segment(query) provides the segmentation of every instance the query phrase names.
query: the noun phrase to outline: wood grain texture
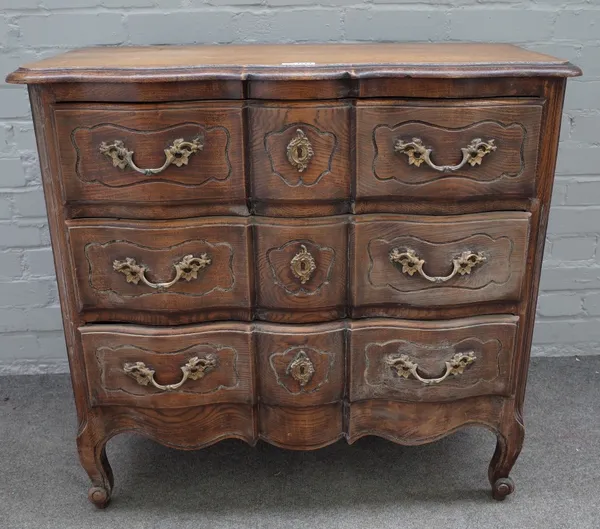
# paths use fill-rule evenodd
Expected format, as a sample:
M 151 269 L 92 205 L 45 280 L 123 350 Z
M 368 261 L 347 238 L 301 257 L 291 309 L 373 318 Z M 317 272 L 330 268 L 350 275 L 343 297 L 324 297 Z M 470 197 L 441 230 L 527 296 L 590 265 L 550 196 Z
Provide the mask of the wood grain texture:
M 254 317 L 268 321 L 306 323 L 332 320 L 350 313 L 373 317 L 384 316 L 424 318 L 427 311 L 436 316 L 458 317 L 479 313 L 474 303 L 488 303 L 491 314 L 510 310 L 510 303 L 520 302 L 530 214 L 513 212 L 451 217 L 396 216 L 343 216 L 312 219 L 284 219 L 219 217 L 191 222 L 166 220 L 161 222 L 76 220 L 69 223 L 69 234 L 78 282 L 78 304 L 86 321 L 125 321 L 157 325 L 165 325 L 227 319 L 248 320 Z M 482 252 L 487 260 L 465 275 L 459 275 L 445 283 L 431 283 L 419 276 L 402 273 L 401 266 L 390 261 L 389 255 L 392 248 L 411 249 L 425 262 L 424 269 L 429 275 L 447 275 L 452 269 L 452 261 L 464 251 Z M 126 275 L 115 270 L 112 263 L 130 258 L 146 268 L 145 277 L 153 283 L 167 282 L 175 278 L 175 264 L 187 255 L 200 256 L 205 254 L 212 260 L 211 264 L 199 271 L 196 279 L 180 280 L 167 289 L 156 289 L 139 282 L 128 282 Z M 290 263 L 303 249 L 314 259 L 315 269 L 304 283 L 295 274 Z M 256 280 L 256 295 L 252 291 L 254 276 Z
M 428 43 L 391 43 L 387 44 L 317 44 L 218 46 L 168 46 L 104 48 L 81 49 L 26 65 L 7 77 L 7 82 L 18 83 L 87 82 L 91 81 L 140 82 L 186 81 L 220 79 L 316 79 L 376 77 L 485 77 L 574 76 L 582 74 L 580 70 L 566 61 L 506 44 Z
M 212 80 L 180 82 L 111 83 L 98 80 L 90 83 L 76 83 L 60 82 L 48 84 L 46 88 L 56 102 L 168 102 L 181 101 L 253 99 L 272 100 L 274 92 L 279 100 L 303 100 L 310 101 L 357 97 L 364 98 L 398 98 L 455 99 L 458 93 L 462 98 L 543 97 L 545 82 L 544 77 L 524 77 L 507 82 L 506 78 L 407 78 L 401 77 L 373 78 L 363 77 L 359 79 L 345 77 L 337 79 L 271 80 Z
M 351 265 L 351 305 L 358 307 L 401 305 L 426 307 L 468 304 L 475 310 L 474 304 L 504 300 L 519 300 L 525 273 L 530 214 L 526 213 L 508 212 L 454 217 L 413 217 L 364 215 L 355 219 Z M 402 271 L 402 266 L 390 261 L 390 253 L 395 247 L 404 252 L 411 248 L 425 263 L 423 267 L 429 276 L 446 276 L 453 270 L 452 261 L 466 251 L 484 254 L 485 261 L 475 266 L 469 274 L 458 275 L 446 282 L 438 283 L 429 281 L 416 273 L 412 276 Z
M 345 97 L 376 98 L 395 98 L 456 99 L 457 93 L 462 98 L 543 97 L 545 82 L 544 77 L 524 77 L 506 82 L 507 78 L 409 78 L 401 77 L 373 78 L 363 77 L 359 79 L 346 77 L 338 79 L 266 80 L 218 80 L 192 81 L 177 83 L 165 82 L 125 83 L 114 83 L 98 80 L 88 83 L 76 83 L 60 82 L 48 84 L 46 88 L 56 102 L 161 102 L 215 100 L 238 100 L 246 98 L 272 100 L 274 92 L 279 100 L 304 100 L 308 101 L 337 99 Z
M 98 325 L 80 327 L 83 350 L 86 360 L 86 371 L 90 386 L 90 400 L 93 405 L 126 405 L 144 408 L 171 408 L 206 405 L 224 402 L 252 404 L 254 397 L 254 358 L 251 329 L 249 324 L 215 324 L 208 327 L 179 327 L 154 330 L 150 328 L 132 326 Z M 183 378 L 181 368 L 193 357 L 205 358 L 208 354 L 216 359 L 216 367 L 199 380 L 188 379 L 182 387 L 173 391 L 162 391 L 149 385 L 142 385 L 124 372 L 124 365 L 128 363 L 143 362 L 156 373 L 154 377 L 158 384 L 176 384 Z
M 363 200 L 352 203 L 352 212 L 356 214 L 373 213 L 392 213 L 412 215 L 452 215 L 499 211 L 530 211 L 533 203 L 538 200 L 534 198 L 515 198 L 495 197 L 491 199 L 480 199 L 472 201 L 448 201 L 446 197 L 433 201 L 427 199 L 407 201 L 390 201 L 381 196 L 373 202 Z
M 244 99 L 244 85 L 242 81 L 213 79 L 204 81 L 180 83 L 160 82 L 151 82 L 142 84 L 101 82 L 87 83 L 54 83 L 47 86 L 55 101 L 72 103 L 79 102 L 132 103 L 147 102 L 151 103 L 211 100 L 239 100 Z
M 351 401 L 374 399 L 413 401 L 450 401 L 481 395 L 498 395 L 511 396 L 514 386 L 512 378 L 513 358 L 518 318 L 509 316 L 485 316 L 466 320 L 452 320 L 444 322 L 423 322 L 371 321 L 367 320 L 352 322 L 348 357 L 350 362 L 350 384 L 349 397 Z M 406 354 L 413 363 L 418 363 L 418 374 L 425 379 L 441 377 L 446 371 L 445 365 L 455 354 L 473 352 L 476 360 L 461 374 L 453 375 L 438 384 L 426 385 L 411 376 L 404 378 L 394 371 L 386 360 Z
M 367 435 L 377 435 L 399 444 L 408 445 L 418 445 L 434 441 L 446 436 L 467 425 L 481 425 L 495 432 L 497 431 L 502 415 L 504 403 L 502 397 L 494 397 L 466 399 L 445 403 L 441 402 L 429 403 L 425 402 L 407 403 L 382 400 L 368 400 L 354 403 L 350 406 L 348 439 L 351 443 Z
M 296 208 L 296 216 L 323 215 L 348 212 L 350 197 L 350 103 L 344 102 L 321 104 L 291 103 L 273 103 L 251 104 L 249 108 L 251 173 L 252 196 L 254 201 L 254 210 L 260 215 L 281 215 L 288 207 L 302 204 L 302 208 Z M 312 146 L 314 153 L 303 172 L 291 165 L 287 157 L 287 148 L 300 129 Z
M 535 208 L 532 208 L 532 224 L 535 228 L 531 236 L 528 266 L 529 273 L 526 279 L 526 290 L 530 296 L 521 306 L 521 315 L 529 324 L 524 326 L 520 335 L 521 344 L 518 348 L 515 363 L 517 367 L 517 395 L 510 408 L 504 411 L 502 427 L 498 435 L 496 450 L 490 464 L 488 476 L 492 487 L 493 498 L 503 500 L 514 491 L 514 484 L 509 475 L 522 449 L 525 432 L 523 417 L 523 409 L 536 310 L 549 210 L 557 156 L 566 81 L 563 79 L 545 81 L 543 95 L 547 102 L 542 119 L 542 130 L 547 131 L 539 155 L 538 169 L 540 177 Z
M 86 207 L 104 205 L 112 208 L 113 215 L 133 219 L 142 204 L 148 207 L 140 218 L 166 218 L 178 215 L 177 205 L 188 206 L 183 211 L 183 216 L 207 214 L 214 205 L 218 205 L 223 213 L 238 212 L 246 203 L 244 160 L 242 138 L 242 104 L 238 102 L 196 104 L 122 105 L 61 104 L 56 106 L 55 114 L 58 130 L 64 200 L 69 207 L 76 207 L 79 216 L 87 216 Z M 100 152 L 100 144 L 121 141 L 127 149 L 134 152 L 133 160 L 141 168 L 160 168 L 165 160 L 165 150 L 178 138 L 190 141 L 199 137 L 203 149 L 190 155 L 188 163 L 179 167 L 173 164 L 157 175 L 143 175 L 128 167 L 124 169 L 114 166 L 111 159 Z M 129 207 L 132 203 L 137 207 L 132 211 Z
M 77 446 L 81 465 L 89 476 L 93 491 L 89 498 L 97 507 L 103 507 L 108 503 L 114 482 L 113 474 L 105 452 L 105 427 L 103 421 L 93 415 L 88 398 L 88 384 L 85 373 L 85 366 L 80 339 L 76 328 L 83 323 L 77 311 L 76 288 L 73 272 L 73 264 L 70 257 L 68 239 L 64 224 L 65 218 L 65 211 L 62 204 L 59 181 L 60 168 L 56 154 L 58 146 L 55 134 L 56 127 L 51 109 L 54 102 L 52 95 L 49 91 L 35 86 L 28 87 L 31 105 L 47 212 L 62 313 L 63 325 L 77 417 Z
M 357 81 L 347 78 L 341 78 L 339 79 L 328 79 L 308 81 L 304 80 L 289 80 L 282 86 L 280 80 L 255 80 L 250 82 L 246 82 L 248 93 L 248 98 L 260 100 L 271 100 L 274 92 L 278 93 L 278 100 L 286 100 L 290 101 L 299 100 L 330 100 L 335 99 L 350 98 L 356 95 L 358 85 Z
M 249 265 L 249 226 L 246 218 L 213 217 L 194 221 L 164 221 L 152 223 L 141 221 L 71 221 L 68 228 L 72 254 L 78 287 L 78 306 L 87 321 L 125 321 L 147 324 L 174 324 L 227 318 L 250 319 L 252 272 Z M 113 263 L 131 258 L 148 269 L 144 274 L 152 283 L 169 282 L 176 276 L 174 265 L 187 255 L 198 257 L 204 254 L 211 258 L 211 264 L 198 271 L 197 278 L 188 280 L 181 279 L 169 288 L 161 289 L 152 288 L 141 282 L 128 282 L 125 275 L 114 269 Z
M 255 217 L 255 239 L 258 317 L 272 321 L 305 323 L 339 318 L 345 316 L 347 271 L 347 219 L 341 216 L 318 219 L 271 219 Z M 315 270 L 304 284 L 292 272 L 291 261 L 301 250 L 303 244 L 315 261 Z
M 444 103 L 427 101 L 357 102 L 357 203 L 368 200 L 371 209 L 377 211 L 379 201 L 390 201 L 394 204 L 415 200 L 472 200 L 476 197 L 491 198 L 501 195 L 506 197 L 529 196 L 534 194 L 541 114 L 543 106 L 539 100 L 518 100 L 465 101 Z M 467 164 L 456 172 L 438 172 L 423 163 L 419 166 L 410 165 L 407 156 L 394 150 L 395 141 L 411 142 L 413 138 L 421 139 L 425 147 L 432 150 L 431 159 L 436 165 L 457 165 L 462 159 L 461 147 L 465 149 L 474 138 L 495 142 L 496 150 L 486 155 L 478 166 Z
M 518 318 L 514 316 L 481 316 L 467 319 L 440 321 L 424 321 L 373 319 L 306 325 L 215 323 L 193 326 L 149 328 L 126 325 L 87 325 L 80 328 L 90 389 L 90 399 L 93 405 L 134 405 L 140 407 L 182 407 L 220 402 L 253 402 L 253 365 L 257 366 L 258 391 L 262 403 L 278 406 L 307 407 L 341 401 L 346 398 L 353 400 L 376 398 L 392 400 L 443 401 L 488 394 L 512 396 L 512 358 Z M 191 356 L 211 354 L 219 357 L 218 368 L 204 379 L 189 382 L 174 392 L 161 391 L 151 386 L 142 386 L 122 372 L 124 362 L 143 361 L 156 372 L 156 381 L 162 384 L 173 384 L 181 379 L 181 367 Z M 453 354 L 469 350 L 475 353 L 478 361 L 461 376 L 448 379 L 439 385 L 425 386 L 415 380 L 400 379 L 384 364 L 385 356 L 404 352 L 420 364 L 419 373 L 425 377 L 439 376 L 444 364 Z M 314 373 L 303 386 L 287 369 L 301 350 L 313 364 Z
M 343 437 L 342 424 L 342 403 L 338 403 L 306 408 L 286 408 L 264 405 L 259 406 L 260 438 L 270 443 L 283 448 L 299 450 L 309 450 L 321 448 L 338 440 Z
M 341 401 L 345 394 L 346 370 L 345 323 L 337 323 L 308 326 L 264 324 L 257 327 L 257 346 L 256 350 L 259 373 L 261 402 L 272 405 L 296 407 L 309 407 Z M 313 365 L 314 373 L 306 384 L 301 384 L 288 369 L 300 351 L 304 352 Z
M 357 81 L 358 98 L 389 98 L 394 99 L 399 97 L 412 98 L 448 100 L 475 99 L 517 97 L 543 97 L 545 81 L 543 77 L 496 78 L 492 77 L 479 78 L 475 77 L 458 78 L 454 77 L 390 77 L 386 78 L 363 78 Z
M 109 438 L 121 432 L 135 432 L 168 446 L 175 448 L 189 450 L 203 448 L 227 438 L 237 438 L 254 445 L 256 439 L 255 432 L 256 417 L 252 405 L 223 403 L 218 404 L 180 409 L 144 408 L 135 408 L 120 406 L 100 408 L 94 412 L 101 415 Z

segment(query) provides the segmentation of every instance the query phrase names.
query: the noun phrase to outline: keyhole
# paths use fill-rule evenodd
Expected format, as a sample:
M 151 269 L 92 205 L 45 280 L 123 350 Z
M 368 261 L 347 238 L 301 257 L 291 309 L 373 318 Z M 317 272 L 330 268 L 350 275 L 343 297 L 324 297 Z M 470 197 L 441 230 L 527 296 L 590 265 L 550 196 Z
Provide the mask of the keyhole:
M 306 262 L 302 261 L 300 264 L 300 268 L 302 272 L 305 272 L 307 270 L 307 266 Z
M 298 146 L 296 150 L 296 152 L 298 159 L 300 159 L 304 158 L 304 150 L 302 146 Z
M 300 366 L 300 374 L 303 375 L 305 374 L 305 368 L 304 366 Z

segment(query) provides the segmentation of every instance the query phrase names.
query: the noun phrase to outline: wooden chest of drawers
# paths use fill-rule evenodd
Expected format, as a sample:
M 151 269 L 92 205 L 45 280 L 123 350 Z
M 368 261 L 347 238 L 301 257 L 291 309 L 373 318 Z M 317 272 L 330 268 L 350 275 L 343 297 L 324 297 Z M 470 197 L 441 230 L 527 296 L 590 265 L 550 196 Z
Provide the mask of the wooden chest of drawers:
M 89 497 L 100 508 L 109 501 L 114 479 L 105 453 L 105 442 L 118 432 L 135 431 L 171 446 L 192 450 L 231 436 L 253 443 L 260 439 L 291 449 L 315 449 L 344 438 L 350 442 L 369 434 L 406 444 L 427 443 L 474 423 L 497 433 L 497 448 L 488 471 L 495 499 L 502 499 L 515 488 L 509 474 L 524 441 L 522 407 L 566 77 L 581 73 L 565 61 L 503 45 L 408 45 L 392 44 L 91 49 L 76 51 L 20 68 L 8 81 L 29 83 L 79 421 L 78 443 L 81 461 L 92 482 Z

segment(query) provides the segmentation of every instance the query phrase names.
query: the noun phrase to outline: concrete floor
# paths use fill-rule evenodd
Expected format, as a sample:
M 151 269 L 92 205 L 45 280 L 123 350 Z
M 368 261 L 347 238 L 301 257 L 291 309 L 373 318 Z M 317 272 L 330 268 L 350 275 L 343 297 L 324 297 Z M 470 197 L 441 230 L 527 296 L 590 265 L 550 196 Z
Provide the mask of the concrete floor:
M 116 475 L 113 500 L 105 511 L 97 511 L 87 500 L 88 478 L 78 464 L 75 443 L 76 418 L 67 375 L 0 377 L 0 528 L 5 529 L 153 529 L 293 529 L 397 529 L 577 528 L 600 529 L 600 357 L 533 359 L 525 416 L 527 429 L 525 446 L 512 474 L 518 490 L 503 503 L 492 501 L 486 476 L 496 437 L 481 428 L 469 428 L 434 444 L 418 447 L 402 447 L 377 438 L 364 439 L 349 447 L 343 442 L 315 452 L 290 452 L 260 443 L 255 449 L 236 441 L 226 441 L 199 452 L 179 452 L 134 435 L 119 435 L 108 444 L 108 454 Z

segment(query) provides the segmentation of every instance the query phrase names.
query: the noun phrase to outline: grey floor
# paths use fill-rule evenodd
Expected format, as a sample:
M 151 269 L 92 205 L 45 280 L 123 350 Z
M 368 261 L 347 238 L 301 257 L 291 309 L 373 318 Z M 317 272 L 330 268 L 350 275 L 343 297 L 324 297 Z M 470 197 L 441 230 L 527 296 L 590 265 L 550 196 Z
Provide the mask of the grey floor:
M 227 441 L 198 452 L 179 452 L 136 436 L 120 435 L 109 443 L 108 454 L 115 472 L 116 485 L 111 505 L 104 511 L 96 511 L 87 500 L 88 479 L 78 464 L 74 439 L 76 420 L 68 378 L 62 375 L 0 378 L 0 529 L 72 529 L 95 528 L 126 529 L 206 529 L 306 529 L 451 528 L 469 529 L 600 528 L 600 357 L 535 359 L 532 364 L 526 411 L 527 436 L 525 446 L 512 474 L 518 490 L 502 504 L 490 499 L 486 473 L 496 438 L 484 429 L 470 428 L 431 445 L 416 447 L 401 447 L 377 438 L 363 439 L 351 447 L 342 442 L 315 452 L 289 452 L 262 443 L 253 449 L 238 441 Z

